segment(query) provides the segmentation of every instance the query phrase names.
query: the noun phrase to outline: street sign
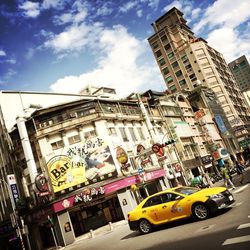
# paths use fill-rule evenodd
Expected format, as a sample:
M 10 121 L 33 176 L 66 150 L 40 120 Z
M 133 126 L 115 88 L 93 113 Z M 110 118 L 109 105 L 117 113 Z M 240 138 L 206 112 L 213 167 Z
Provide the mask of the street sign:
M 152 145 L 152 150 L 154 153 L 158 153 L 159 152 L 161 148 L 161 144 L 157 143 Z

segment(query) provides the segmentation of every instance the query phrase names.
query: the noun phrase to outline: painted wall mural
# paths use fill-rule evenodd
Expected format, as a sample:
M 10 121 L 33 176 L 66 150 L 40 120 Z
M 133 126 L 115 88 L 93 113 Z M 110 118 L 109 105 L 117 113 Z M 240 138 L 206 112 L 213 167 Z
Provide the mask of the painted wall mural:
M 47 166 L 49 175 L 52 185 L 53 189 L 55 193 L 74 186 L 85 183 L 86 185 L 109 178 L 113 176 L 117 176 L 117 173 L 115 165 L 110 149 L 105 141 L 99 137 L 89 139 L 83 143 L 74 144 L 74 146 L 69 147 L 65 147 L 60 155 L 56 155 L 47 161 Z

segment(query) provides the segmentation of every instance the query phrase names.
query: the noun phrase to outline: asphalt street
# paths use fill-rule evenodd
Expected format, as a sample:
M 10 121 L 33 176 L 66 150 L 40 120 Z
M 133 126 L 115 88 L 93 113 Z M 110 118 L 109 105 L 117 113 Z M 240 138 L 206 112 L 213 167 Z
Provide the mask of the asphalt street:
M 243 185 L 239 183 L 239 177 L 235 174 L 233 178 L 236 189 L 230 191 L 234 194 L 235 202 L 230 209 L 224 210 L 205 221 L 196 221 L 189 219 L 158 227 L 152 233 L 145 235 L 141 235 L 140 233 L 131 231 L 125 222 L 118 226 L 112 231 L 104 231 L 93 238 L 83 238 L 79 237 L 76 242 L 64 248 L 66 250 L 118 250 L 143 250 L 162 249 L 176 250 L 191 249 L 214 250 L 250 250 L 250 168 L 248 168 L 245 173 L 246 177 Z M 215 186 L 222 185 L 222 182 L 218 182 Z

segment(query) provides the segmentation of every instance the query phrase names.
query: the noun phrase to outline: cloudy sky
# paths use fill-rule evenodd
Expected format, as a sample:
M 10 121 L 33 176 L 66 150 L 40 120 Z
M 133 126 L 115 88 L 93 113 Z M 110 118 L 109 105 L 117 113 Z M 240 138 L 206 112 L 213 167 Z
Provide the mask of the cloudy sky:
M 175 6 L 184 13 L 184 17 L 197 36 L 202 37 L 207 40 L 212 47 L 223 53 L 227 62 L 231 61 L 244 54 L 250 59 L 250 0 L 239 0 L 236 5 L 234 0 L 176 0 L 172 1 L 168 0 L 56 0 L 0 0 L 0 90 L 34 91 L 78 93 L 80 89 L 89 85 L 115 87 L 120 97 L 138 91 L 145 91 L 149 89 L 164 90 L 165 86 L 147 40 L 154 33 L 151 24 L 158 18 L 171 8 Z

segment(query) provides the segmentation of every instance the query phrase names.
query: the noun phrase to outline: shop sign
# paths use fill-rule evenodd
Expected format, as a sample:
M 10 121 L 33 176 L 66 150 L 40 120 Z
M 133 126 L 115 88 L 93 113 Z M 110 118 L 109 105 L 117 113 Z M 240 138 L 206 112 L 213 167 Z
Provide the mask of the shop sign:
M 204 109 L 199 109 L 199 111 L 197 111 L 194 113 L 196 121 L 197 120 L 198 120 L 204 116 L 205 116 L 205 112 Z
M 138 177 L 136 176 L 130 176 L 132 177 L 128 177 L 121 180 L 115 181 L 117 182 L 110 183 L 104 186 L 105 190 L 105 194 L 107 194 L 115 192 L 119 190 L 127 187 L 131 187 L 131 185 L 136 184 L 138 181 Z M 161 170 L 158 170 L 147 173 L 144 174 L 145 178 L 145 180 L 151 180 L 159 178 L 163 176 L 165 176 L 165 172 L 163 169 L 159 169 Z
M 248 139 L 247 139 L 240 141 L 239 142 L 240 147 L 242 147 L 244 149 L 248 148 L 248 146 L 250 143 L 250 138 Z
M 116 157 L 118 161 L 119 162 L 121 167 L 121 171 L 123 175 L 126 175 L 130 173 L 131 164 L 129 162 L 129 158 L 127 153 L 122 147 L 118 146 L 116 150 Z
M 13 199 L 15 203 L 16 204 L 20 197 L 19 195 L 19 191 L 18 190 L 16 181 L 15 176 L 14 174 L 9 174 L 11 175 L 7 175 L 8 184 L 10 188 Z
M 48 172 L 50 177 L 53 189 L 55 193 L 80 184 L 86 182 L 90 183 L 117 175 L 116 169 L 110 149 L 107 144 L 103 139 L 97 137 L 88 140 L 84 143 L 80 143 L 76 144 L 72 147 L 65 147 L 62 151 L 62 155 L 57 155 L 50 159 L 47 163 Z
M 97 198 L 105 193 L 105 191 L 104 187 L 97 187 L 99 188 L 92 187 L 94 188 L 89 188 L 84 190 L 80 193 L 74 196 L 74 204 L 81 202 L 85 202 L 85 203 L 89 202 L 93 200 L 93 198 Z
M 219 115 L 215 115 L 215 121 L 221 133 L 223 134 L 227 132 L 227 129 L 221 116 Z
M 147 153 L 145 148 L 142 144 L 138 144 L 140 145 L 137 145 L 137 153 L 139 156 L 139 165 L 145 166 L 144 165 L 151 162 L 151 158 L 148 156 L 146 155 L 149 154 L 148 151 Z M 150 154 L 152 153 L 151 151 Z
M 220 155 L 218 151 L 214 151 L 213 153 L 212 151 L 212 155 L 215 160 L 216 160 L 220 159 Z
M 206 156 L 201 157 L 201 160 L 203 164 L 207 164 L 211 163 L 211 156 L 208 155 Z
M 175 168 L 176 173 L 177 172 L 181 172 L 181 167 L 180 163 L 176 163 L 174 166 Z
M 40 191 L 36 194 L 41 197 L 44 196 L 50 195 L 49 189 L 48 186 L 48 181 L 46 177 L 42 174 L 38 175 L 37 175 L 35 179 L 35 185 L 38 191 Z

